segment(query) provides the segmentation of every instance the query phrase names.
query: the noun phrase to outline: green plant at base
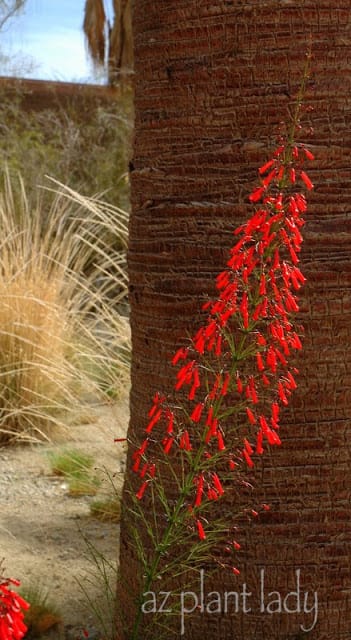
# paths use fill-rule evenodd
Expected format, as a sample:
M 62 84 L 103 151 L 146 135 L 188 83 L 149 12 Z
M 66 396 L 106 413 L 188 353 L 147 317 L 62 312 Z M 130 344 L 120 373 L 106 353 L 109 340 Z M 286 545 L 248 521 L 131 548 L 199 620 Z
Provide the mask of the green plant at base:
M 82 537 L 86 547 L 86 557 L 88 558 L 91 568 L 89 572 L 82 579 L 76 578 L 78 584 L 86 599 L 88 612 L 93 613 L 103 633 L 104 640 L 109 640 L 115 637 L 114 631 L 115 613 L 115 604 L 117 573 L 117 564 L 108 560 L 104 554 L 100 552 L 87 536 L 82 533 Z M 96 597 L 97 592 L 100 597 Z
M 20 590 L 21 596 L 29 603 L 30 607 L 25 614 L 24 621 L 28 629 L 25 638 L 29 640 L 34 640 L 62 623 L 62 616 L 55 603 L 53 597 L 50 597 L 48 589 L 39 583 L 35 583 L 27 586 L 23 586 Z
M 53 474 L 63 476 L 68 482 L 69 495 L 73 496 L 88 495 L 95 495 L 100 484 L 100 480 L 93 471 L 94 458 L 90 455 L 77 450 L 66 450 L 58 453 L 49 453 L 49 457 L 51 468 Z

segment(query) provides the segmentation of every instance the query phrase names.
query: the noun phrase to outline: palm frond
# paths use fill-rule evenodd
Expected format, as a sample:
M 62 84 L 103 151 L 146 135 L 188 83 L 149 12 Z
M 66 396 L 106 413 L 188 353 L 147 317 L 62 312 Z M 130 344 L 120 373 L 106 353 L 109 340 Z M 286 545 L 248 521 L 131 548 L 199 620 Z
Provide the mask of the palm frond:
M 106 17 L 103 0 L 86 0 L 84 14 L 83 30 L 84 32 L 89 53 L 94 63 L 104 65 L 105 63 L 106 43 Z

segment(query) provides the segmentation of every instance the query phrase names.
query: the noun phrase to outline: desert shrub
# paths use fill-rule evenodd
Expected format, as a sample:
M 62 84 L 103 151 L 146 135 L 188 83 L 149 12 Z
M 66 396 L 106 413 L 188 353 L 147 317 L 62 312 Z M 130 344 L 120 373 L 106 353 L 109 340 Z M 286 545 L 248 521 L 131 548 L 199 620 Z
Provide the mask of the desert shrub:
M 53 427 L 67 422 L 66 414 L 79 403 L 93 398 L 106 400 L 112 395 L 117 395 L 128 386 L 129 364 L 129 328 L 127 318 L 121 315 L 111 293 L 114 286 L 119 304 L 126 296 L 125 250 L 125 214 L 111 206 L 105 208 L 95 200 L 83 199 L 72 191 L 69 198 L 53 193 L 51 207 L 44 212 L 42 207 L 30 208 L 22 180 L 14 191 L 9 174 L 5 172 L 0 200 L 0 443 L 18 440 L 49 437 Z M 115 259 L 118 268 L 108 272 L 107 265 Z M 103 221 L 110 217 L 108 234 L 104 234 Z M 92 240 L 97 235 L 101 244 L 94 245 Z
M 11 174 L 20 172 L 26 185 L 27 196 L 33 203 L 37 195 L 36 187 L 44 182 L 44 175 L 49 175 L 87 196 L 103 195 L 105 200 L 125 209 L 129 207 L 128 163 L 130 152 L 130 141 L 133 121 L 131 92 L 125 89 L 114 101 L 102 103 L 91 101 L 85 104 L 83 97 L 79 100 L 75 97 L 63 103 L 57 100 L 50 108 L 34 109 L 28 108 L 25 88 L 19 83 L 15 92 L 1 91 L 0 112 L 0 162 L 8 165 Z

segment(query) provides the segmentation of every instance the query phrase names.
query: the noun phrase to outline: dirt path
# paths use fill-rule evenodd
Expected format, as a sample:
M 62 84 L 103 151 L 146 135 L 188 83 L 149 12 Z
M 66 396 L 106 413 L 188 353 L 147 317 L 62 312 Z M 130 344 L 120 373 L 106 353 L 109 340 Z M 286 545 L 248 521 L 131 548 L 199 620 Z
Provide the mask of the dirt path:
M 48 453 L 65 449 L 76 449 L 94 455 L 95 466 L 104 480 L 99 491 L 108 491 L 110 482 L 103 469 L 114 475 L 114 482 L 121 487 L 124 466 L 125 448 L 123 444 L 115 444 L 112 439 L 125 436 L 128 419 L 127 400 L 112 407 L 100 407 L 89 409 L 89 422 L 71 427 L 70 439 L 52 444 L 13 447 L 0 449 L 0 559 L 4 558 L 6 575 L 18 578 L 25 585 L 38 586 L 48 590 L 50 600 L 54 601 L 63 618 L 64 629 L 52 631 L 50 637 L 74 639 L 81 637 L 80 629 L 88 627 L 90 639 L 104 637 L 93 613 L 88 607 L 88 602 L 77 582 L 79 580 L 89 592 L 93 602 L 102 608 L 106 605 L 105 588 L 100 579 L 84 538 L 114 566 L 117 560 L 119 528 L 118 524 L 102 522 L 91 517 L 89 505 L 93 497 L 70 497 L 65 479 L 51 476 Z

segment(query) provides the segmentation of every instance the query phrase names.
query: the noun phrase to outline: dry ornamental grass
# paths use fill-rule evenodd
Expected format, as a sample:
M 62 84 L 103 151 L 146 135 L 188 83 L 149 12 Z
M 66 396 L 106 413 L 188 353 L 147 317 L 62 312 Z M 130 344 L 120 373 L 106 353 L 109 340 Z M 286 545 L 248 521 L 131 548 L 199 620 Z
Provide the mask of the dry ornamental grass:
M 5 173 L 3 188 L 0 198 L 0 395 L 0 444 L 18 440 L 32 441 L 49 437 L 54 427 L 67 423 L 67 413 L 85 400 L 107 400 L 118 395 L 128 386 L 129 364 L 129 324 L 126 315 L 127 280 L 125 263 L 126 229 L 126 213 L 110 205 L 105 205 L 94 199 L 83 198 L 70 189 L 54 195 L 51 208 L 44 212 L 40 206 L 30 210 L 22 181 L 20 190 L 14 193 L 9 175 Z

